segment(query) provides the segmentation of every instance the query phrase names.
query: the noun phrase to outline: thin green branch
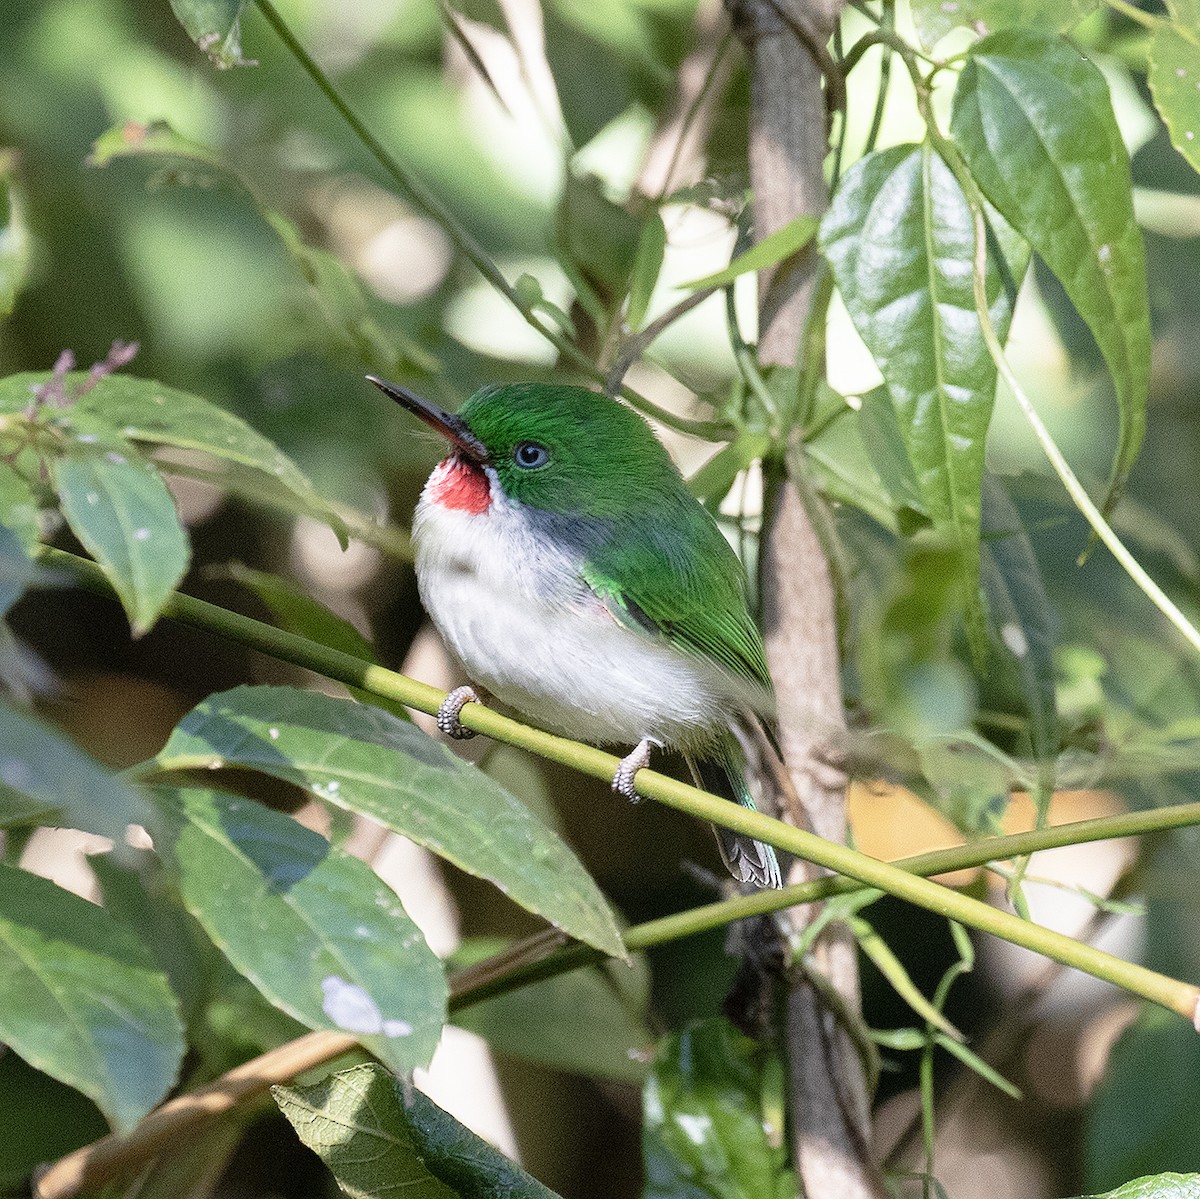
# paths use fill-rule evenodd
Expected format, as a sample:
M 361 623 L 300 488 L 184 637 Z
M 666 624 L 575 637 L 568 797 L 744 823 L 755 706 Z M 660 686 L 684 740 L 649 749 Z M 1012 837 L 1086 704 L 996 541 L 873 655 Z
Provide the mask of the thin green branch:
M 822 867 L 1102 979 L 1196 1021 L 1200 1007 L 1200 987 L 1175 980 L 1004 912 L 912 873 L 742 807 L 656 772 L 642 769 L 636 777 L 639 793 L 677 810 L 768 843 Z M 445 696 L 440 690 L 381 667 L 194 598 L 174 592 L 164 608 L 164 615 L 208 630 L 365 691 L 428 713 L 436 712 Z M 476 703 L 465 706 L 460 719 L 465 727 L 608 782 L 620 763 L 610 753 L 527 726 Z M 68 571 L 90 588 L 111 596 L 112 589 L 95 563 L 47 546 L 41 554 L 43 562 Z M 787 892 L 765 894 L 771 911 Z
M 456 247 L 494 288 L 564 357 L 595 381 L 604 383 L 604 372 L 577 346 L 552 325 L 541 320 L 533 307 L 525 302 L 477 240 L 420 178 L 406 170 L 371 132 L 323 70 L 308 53 L 269 0 L 256 0 L 264 17 L 298 63 L 401 192 L 444 231 Z M 702 438 L 720 440 L 730 434 L 729 426 L 719 422 L 690 420 L 660 407 L 630 388 L 622 386 L 621 393 L 632 405 L 670 427 Z

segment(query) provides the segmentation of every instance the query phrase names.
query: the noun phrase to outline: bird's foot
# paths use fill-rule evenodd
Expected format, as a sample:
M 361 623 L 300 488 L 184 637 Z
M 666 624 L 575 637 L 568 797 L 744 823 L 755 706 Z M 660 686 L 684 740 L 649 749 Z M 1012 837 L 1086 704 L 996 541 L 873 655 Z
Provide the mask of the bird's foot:
M 463 727 L 460 721 L 461 710 L 469 703 L 482 703 L 480 696 L 472 686 L 465 685 L 456 688 L 449 693 L 438 709 L 436 716 L 437 727 L 444 734 L 452 739 L 463 740 L 473 738 L 477 733 Z
M 653 738 L 646 737 L 641 740 L 631 753 L 622 759 L 613 777 L 611 785 L 614 791 L 635 803 L 640 802 L 643 798 L 637 791 L 634 784 L 636 773 L 649 765 L 651 754 L 651 746 L 662 747 L 662 743 Z

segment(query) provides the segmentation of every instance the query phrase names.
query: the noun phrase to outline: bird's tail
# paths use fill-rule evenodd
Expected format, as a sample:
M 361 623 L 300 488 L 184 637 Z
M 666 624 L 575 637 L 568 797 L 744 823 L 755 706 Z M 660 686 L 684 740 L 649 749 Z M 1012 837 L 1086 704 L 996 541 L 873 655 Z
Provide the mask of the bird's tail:
M 758 810 L 745 778 L 745 757 L 732 732 L 702 759 L 687 759 L 699 786 L 752 810 Z M 733 877 L 739 881 L 763 889 L 783 887 L 782 876 L 777 856 L 771 846 L 752 838 L 714 825 L 714 831 L 722 858 Z

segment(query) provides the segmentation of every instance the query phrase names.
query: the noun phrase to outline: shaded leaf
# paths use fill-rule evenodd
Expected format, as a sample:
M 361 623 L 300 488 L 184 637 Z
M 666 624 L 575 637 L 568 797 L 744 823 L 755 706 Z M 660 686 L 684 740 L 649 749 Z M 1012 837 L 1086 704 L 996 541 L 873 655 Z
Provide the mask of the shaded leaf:
M 654 1038 L 642 1014 L 645 1005 L 619 988 L 620 981 L 604 965 L 575 971 L 487 999 L 453 1014 L 452 1022 L 485 1038 L 494 1050 L 582 1076 L 639 1084 L 646 1080 L 648 1055 Z M 504 943 L 496 942 L 485 948 L 496 953 Z M 483 946 L 476 946 L 475 960 L 483 956 Z M 623 975 L 629 972 L 624 965 L 612 967 Z
M 820 221 L 817 216 L 801 215 L 755 244 L 752 248 L 734 258 L 726 268 L 708 276 L 681 284 L 681 288 L 691 290 L 726 286 L 742 275 L 752 271 L 762 271 L 778 264 L 807 245 L 817 233 Z
M 625 956 L 613 916 L 597 887 L 562 840 L 539 823 L 517 799 L 416 727 L 376 708 L 284 687 L 243 687 L 208 698 L 181 721 L 156 760 L 163 769 L 188 769 L 216 762 L 255 769 L 301 786 L 324 801 L 369 817 L 429 848 L 470 873 L 489 879 L 519 904 L 551 921 L 568 933 L 615 956 Z
M 1136 1179 L 1102 1195 L 1085 1196 L 1080 1199 L 1200 1199 L 1200 1173 L 1181 1174 L 1163 1173 Z
M 5 525 L 0 524 L 0 618 L 5 615 L 30 584 L 35 574 L 35 566 L 18 534 Z
M 339 1071 L 311 1086 L 273 1087 L 272 1094 L 304 1144 L 318 1154 L 332 1172 L 343 1192 L 354 1199 L 376 1199 L 397 1194 L 419 1199 L 554 1199 L 554 1194 L 412 1087 L 406 1089 L 377 1064 L 370 1063 Z
M 558 215 L 559 240 L 568 264 L 577 266 L 587 282 L 609 297 L 625 293 L 638 252 L 641 229 L 636 217 L 606 196 L 601 182 L 593 176 L 568 173 L 565 180 Z
M 954 4 L 941 0 L 914 0 L 912 8 L 914 22 L 923 45 L 930 47 L 954 27 L 965 26 L 990 32 L 1010 27 L 1041 29 L 1050 32 L 1067 32 L 1098 6 L 1098 0 L 955 0 Z
M 207 54 L 213 64 L 221 68 L 256 64 L 242 57 L 240 18 L 246 0 L 171 0 L 171 6 L 177 18 L 196 45 Z
M 189 544 L 171 496 L 155 469 L 130 447 L 104 450 L 75 443 L 53 463 L 52 473 L 64 517 L 79 540 L 98 563 L 119 596 L 135 636 L 146 632 L 155 622 L 169 596 L 185 574 L 190 556 Z
M 650 214 L 643 227 L 630 279 L 629 296 L 625 317 L 628 328 L 635 331 L 642 326 L 661 270 L 667 241 L 666 229 L 660 214 L 656 210 Z
M 0 151 L 0 316 L 8 315 L 13 309 L 18 294 L 25 282 L 30 262 L 30 240 L 25 221 L 19 192 L 12 178 L 13 159 L 10 155 Z
M 1147 79 L 1155 105 L 1167 128 L 1172 145 L 1183 155 L 1195 170 L 1200 171 L 1200 36 L 1200 6 L 1175 0 L 1169 7 L 1178 22 L 1191 21 L 1186 25 L 1159 25 L 1151 37 Z M 1189 7 L 1198 11 L 1186 13 L 1180 11 Z
M 985 443 L 995 393 L 996 371 L 985 345 L 975 309 L 972 275 L 975 239 L 970 210 L 956 178 L 928 143 L 893 147 L 860 160 L 845 176 L 821 225 L 822 244 L 850 316 L 880 368 L 899 417 L 899 427 L 927 509 L 937 526 L 949 530 L 965 552 L 968 577 L 975 575 Z M 1001 338 L 1006 336 L 1013 296 L 994 254 L 989 254 L 988 290 L 991 317 Z
M 1103 74 L 1066 39 L 1015 28 L 986 38 L 972 49 L 955 92 L 951 131 L 987 199 L 1025 236 L 1060 282 L 1091 331 L 1113 377 L 1120 415 L 1120 433 L 1106 508 L 1114 503 L 1143 441 L 1149 370 L 1150 333 L 1144 245 L 1133 214 L 1129 159 L 1114 117 L 1108 87 Z
M 180 818 L 169 853 L 184 904 L 234 966 L 275 1005 L 311 1028 L 354 1032 L 374 1054 L 398 1072 L 406 1073 L 430 1060 L 445 1021 L 446 985 L 442 968 L 394 894 L 364 862 L 336 848 L 292 818 L 249 800 L 203 791 L 189 790 L 163 794 L 168 815 Z
M 885 387 L 880 386 L 862 394 L 858 417 L 863 441 L 875 472 L 889 500 L 901 534 L 909 535 L 930 524 L 930 519 L 897 416 L 896 409 Z
M 965 833 L 1000 833 L 1000 821 L 1009 803 L 1011 789 L 1018 775 L 1015 765 L 990 743 L 970 733 L 962 733 L 956 736 L 930 739 L 919 744 L 917 749 L 921 770 L 933 789 L 933 805 Z
M 1014 676 L 1029 722 L 1030 745 L 1034 756 L 1042 761 L 1054 757 L 1058 748 L 1054 653 L 1056 645 L 1052 611 L 1031 541 L 1001 480 L 989 475 L 984 480 L 982 563 L 981 579 L 988 616 L 993 660 L 1000 674 Z
M 142 942 L 103 910 L 43 878 L 0 864 L 0 1038 L 32 1065 L 92 1098 L 117 1131 L 127 1131 L 164 1096 L 174 1080 L 185 1047 L 175 998 Z
M 0 701 L 0 828 L 34 823 L 60 825 L 122 840 L 128 824 L 144 822 L 147 811 L 143 796 L 105 768 L 67 738 L 21 710 Z
M 644 1092 L 643 1154 L 647 1181 L 643 1199 L 776 1199 L 795 1194 L 795 1185 L 785 1167 L 786 1152 L 782 1145 L 782 1114 L 765 1111 L 760 1047 L 723 1020 L 712 1019 L 665 1039 Z

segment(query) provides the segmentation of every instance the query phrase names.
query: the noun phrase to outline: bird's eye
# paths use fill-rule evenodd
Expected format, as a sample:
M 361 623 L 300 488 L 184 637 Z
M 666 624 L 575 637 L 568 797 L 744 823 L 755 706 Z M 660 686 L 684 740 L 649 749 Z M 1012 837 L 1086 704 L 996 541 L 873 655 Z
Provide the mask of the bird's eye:
M 517 444 L 513 450 L 513 459 L 516 465 L 524 469 L 535 469 L 546 465 L 549 460 L 549 452 L 546 447 L 536 442 L 525 441 Z

